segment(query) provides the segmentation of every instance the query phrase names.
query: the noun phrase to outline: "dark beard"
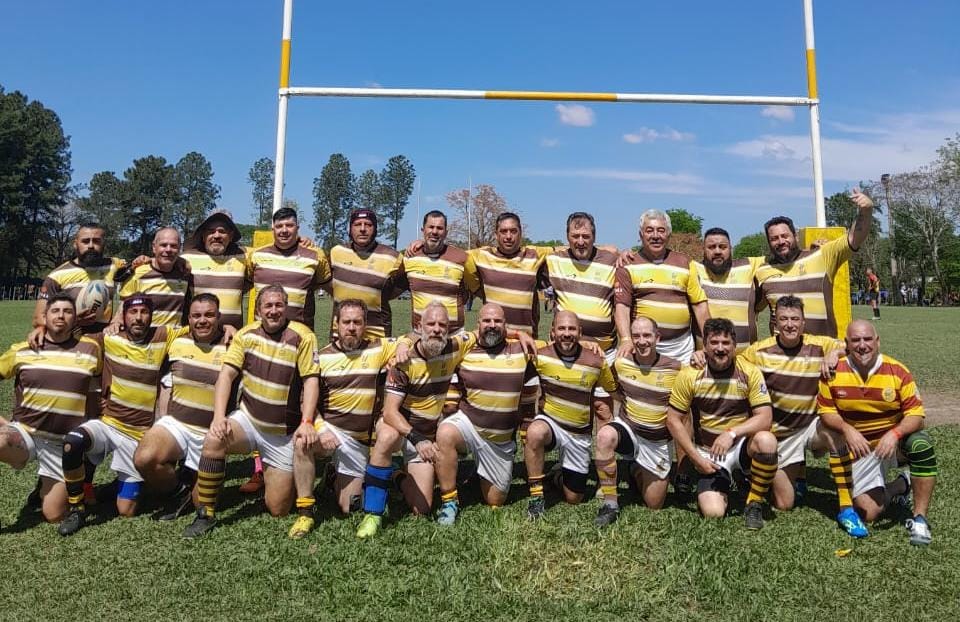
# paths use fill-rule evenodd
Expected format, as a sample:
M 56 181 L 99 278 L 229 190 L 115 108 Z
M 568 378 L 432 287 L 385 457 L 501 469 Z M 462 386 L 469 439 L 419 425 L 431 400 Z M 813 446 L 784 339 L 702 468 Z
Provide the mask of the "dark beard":
M 798 245 L 793 245 L 785 258 L 781 258 L 778 254 L 772 252 L 767 261 L 772 265 L 779 265 L 792 263 L 799 257 L 801 250 Z
M 717 267 L 712 262 L 704 261 L 704 264 L 710 272 L 716 275 L 723 275 L 727 274 L 730 270 L 732 266 L 733 259 L 732 258 L 728 258 Z
M 103 254 L 95 250 L 89 250 L 78 256 L 77 261 L 78 265 L 85 268 L 99 267 L 106 263 Z

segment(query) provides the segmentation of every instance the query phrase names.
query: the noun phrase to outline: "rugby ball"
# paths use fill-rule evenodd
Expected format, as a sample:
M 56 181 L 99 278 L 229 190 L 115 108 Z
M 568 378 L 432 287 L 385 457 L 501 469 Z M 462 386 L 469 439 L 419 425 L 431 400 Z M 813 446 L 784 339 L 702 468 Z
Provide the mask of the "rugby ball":
M 95 322 L 108 322 L 112 315 L 112 298 L 110 290 L 103 280 L 92 280 L 78 294 L 75 302 L 78 315 L 91 311 L 96 311 Z

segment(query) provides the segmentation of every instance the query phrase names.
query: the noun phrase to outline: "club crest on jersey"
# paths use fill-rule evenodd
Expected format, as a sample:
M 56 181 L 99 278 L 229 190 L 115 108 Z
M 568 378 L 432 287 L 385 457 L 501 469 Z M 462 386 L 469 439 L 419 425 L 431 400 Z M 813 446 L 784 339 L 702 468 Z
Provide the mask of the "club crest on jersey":
M 894 402 L 896 395 L 895 389 L 888 387 L 882 390 L 882 397 L 885 402 Z

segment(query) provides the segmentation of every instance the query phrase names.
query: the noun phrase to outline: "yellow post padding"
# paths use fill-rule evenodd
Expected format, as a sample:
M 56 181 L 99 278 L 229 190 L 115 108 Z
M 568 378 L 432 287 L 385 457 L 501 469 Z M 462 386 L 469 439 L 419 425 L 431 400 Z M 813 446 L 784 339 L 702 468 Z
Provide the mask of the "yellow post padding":
M 253 233 L 253 239 L 252 248 L 254 249 L 274 243 L 272 230 L 255 230 Z M 255 302 L 256 298 L 255 291 L 251 288 L 248 298 L 248 312 L 247 323 L 254 321 L 255 315 Z
M 814 49 L 807 49 L 806 52 L 808 89 L 808 97 L 812 99 L 818 99 L 818 92 L 816 70 L 816 54 Z
M 279 82 L 280 88 L 289 88 L 290 64 L 291 42 L 288 38 L 281 41 L 281 52 L 280 75 Z
M 847 327 L 852 318 L 849 263 L 845 262 L 840 267 L 833 280 L 833 311 L 837 327 L 837 338 L 843 338 Z M 826 242 L 848 234 L 847 229 L 843 227 L 806 227 L 800 229 L 800 242 L 803 248 L 808 249 L 815 244 L 821 245 Z

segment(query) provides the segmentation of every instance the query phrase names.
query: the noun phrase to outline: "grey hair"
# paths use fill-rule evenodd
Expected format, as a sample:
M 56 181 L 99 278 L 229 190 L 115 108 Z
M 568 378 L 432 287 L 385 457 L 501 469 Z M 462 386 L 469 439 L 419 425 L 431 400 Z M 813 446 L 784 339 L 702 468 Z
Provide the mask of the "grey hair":
M 155 243 L 159 237 L 161 233 L 168 231 L 174 232 L 177 236 L 178 244 L 182 244 L 182 238 L 179 230 L 174 227 L 170 226 L 163 226 L 156 231 L 153 238 L 153 242 Z
M 424 307 L 421 317 L 425 316 L 430 309 L 438 309 L 443 312 L 445 318 L 448 314 L 446 307 L 440 302 L 436 300 L 433 300 Z
M 669 215 L 663 211 L 655 209 L 649 209 L 642 213 L 640 220 L 640 229 L 642 230 L 646 222 L 650 220 L 658 220 L 662 221 L 666 224 L 667 234 L 668 236 L 672 234 L 672 224 Z

